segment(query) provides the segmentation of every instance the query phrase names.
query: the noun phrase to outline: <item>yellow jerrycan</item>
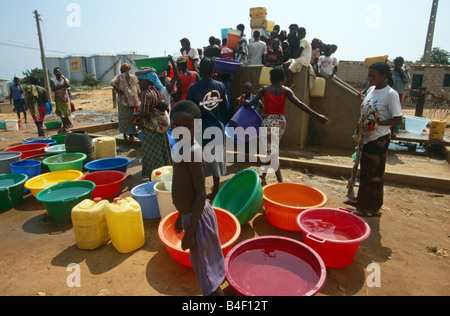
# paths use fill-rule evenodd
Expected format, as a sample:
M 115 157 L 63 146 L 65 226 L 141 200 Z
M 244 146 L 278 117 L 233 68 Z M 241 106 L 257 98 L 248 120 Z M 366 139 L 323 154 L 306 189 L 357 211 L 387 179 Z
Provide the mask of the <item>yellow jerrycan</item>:
M 109 236 L 106 218 L 106 206 L 109 202 L 100 198 L 96 198 L 94 201 L 87 199 L 81 202 L 72 209 L 71 215 L 76 242 L 79 249 L 86 250 L 92 250 L 105 245 L 109 242 L 110 238 Z
M 429 139 L 432 140 L 436 140 L 441 141 L 444 139 L 445 135 L 445 130 L 447 125 L 447 121 L 445 120 L 433 120 L 431 124 L 429 135 Z
M 310 97 L 324 97 L 325 95 L 326 82 L 325 78 L 319 77 L 317 77 L 314 82 L 314 84 L 311 90 L 310 91 Z
M 92 141 L 94 149 L 94 155 L 95 159 L 113 158 L 117 156 L 116 149 L 116 139 L 113 137 L 104 136 L 106 137 L 100 137 L 96 138 Z
M 171 166 L 166 166 L 153 170 L 151 177 L 151 182 L 158 182 L 162 181 L 161 177 L 167 174 L 172 174 L 173 172 L 173 167 Z
M 114 199 L 114 203 L 108 203 L 106 207 L 106 216 L 111 242 L 118 252 L 123 253 L 129 253 L 143 247 L 145 243 L 145 237 L 142 213 L 141 207 L 137 201 L 130 197 L 123 199 L 119 197 Z

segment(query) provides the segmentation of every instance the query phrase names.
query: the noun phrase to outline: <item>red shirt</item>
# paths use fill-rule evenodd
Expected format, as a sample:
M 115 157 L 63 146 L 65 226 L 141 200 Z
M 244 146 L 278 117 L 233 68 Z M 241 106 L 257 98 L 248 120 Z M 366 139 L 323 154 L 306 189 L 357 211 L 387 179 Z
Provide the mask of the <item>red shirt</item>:
M 286 97 L 284 88 L 283 87 L 283 93 L 279 96 L 272 95 L 267 88 L 264 96 L 265 109 L 264 107 L 264 114 L 268 115 L 272 114 L 276 114 L 285 115 L 285 111 Z

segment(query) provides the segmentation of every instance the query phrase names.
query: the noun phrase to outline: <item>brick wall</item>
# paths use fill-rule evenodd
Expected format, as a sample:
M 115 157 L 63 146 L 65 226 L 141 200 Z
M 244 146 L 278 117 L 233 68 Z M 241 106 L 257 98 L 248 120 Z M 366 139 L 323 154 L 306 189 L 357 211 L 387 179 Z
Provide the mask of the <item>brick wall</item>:
M 424 64 L 416 63 L 414 64 L 407 64 L 410 68 L 410 74 L 412 79 L 414 75 L 423 75 L 422 87 L 426 87 L 428 92 L 430 92 L 443 95 L 450 98 L 450 87 L 444 87 L 444 79 L 445 75 L 450 75 L 450 65 L 446 65 Z M 362 90 L 367 82 L 368 69 L 365 67 L 364 62 L 352 61 L 339 61 L 339 70 L 337 76 L 357 89 Z M 407 86 L 408 91 L 404 94 L 406 98 L 405 102 L 410 103 L 415 102 L 410 97 L 410 93 L 409 89 L 411 89 L 412 81 Z

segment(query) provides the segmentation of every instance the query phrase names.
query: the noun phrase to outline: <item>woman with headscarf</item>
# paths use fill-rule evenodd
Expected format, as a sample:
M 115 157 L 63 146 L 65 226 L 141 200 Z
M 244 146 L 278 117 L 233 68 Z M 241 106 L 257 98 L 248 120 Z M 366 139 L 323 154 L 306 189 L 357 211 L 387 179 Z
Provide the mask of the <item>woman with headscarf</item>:
M 141 91 L 141 104 L 139 108 L 139 113 L 136 113 L 133 120 L 142 132 L 142 145 L 143 151 L 142 170 L 142 174 L 151 177 L 153 170 L 165 166 L 171 165 L 172 163 L 170 142 L 167 133 L 169 129 L 169 122 L 167 112 L 169 109 L 167 99 L 162 92 L 163 86 L 156 73 L 155 69 L 151 68 L 141 68 L 136 74 L 139 81 Z
M 111 80 L 110 84 L 119 95 L 118 101 L 119 105 L 118 109 L 119 125 L 119 130 L 123 135 L 126 141 L 128 136 L 131 142 L 136 134 L 136 128 L 133 120 L 133 116 L 136 107 L 138 107 L 140 102 L 139 99 L 140 90 L 138 78 L 130 73 L 131 67 L 129 64 L 125 63 L 121 65 L 121 74 L 116 76 Z

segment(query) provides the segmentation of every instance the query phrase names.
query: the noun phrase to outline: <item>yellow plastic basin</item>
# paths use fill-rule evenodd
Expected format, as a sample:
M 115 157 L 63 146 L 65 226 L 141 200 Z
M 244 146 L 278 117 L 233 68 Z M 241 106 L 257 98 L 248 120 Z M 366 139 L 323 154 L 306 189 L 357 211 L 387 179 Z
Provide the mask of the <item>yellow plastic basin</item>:
M 75 181 L 82 177 L 83 173 L 79 171 L 75 170 L 63 170 L 65 171 L 60 171 L 47 173 L 40 175 L 29 180 L 25 184 L 25 188 L 31 191 L 32 194 L 36 197 L 38 193 L 42 190 L 59 183 L 67 181 Z

